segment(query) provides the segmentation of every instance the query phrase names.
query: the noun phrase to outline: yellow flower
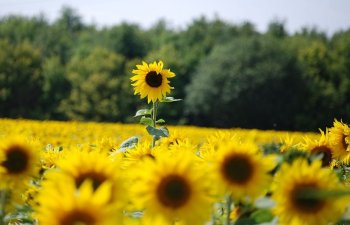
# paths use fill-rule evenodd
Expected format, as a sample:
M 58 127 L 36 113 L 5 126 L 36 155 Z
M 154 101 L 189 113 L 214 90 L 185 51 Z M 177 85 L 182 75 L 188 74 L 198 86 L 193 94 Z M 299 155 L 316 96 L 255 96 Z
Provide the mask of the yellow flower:
M 175 154 L 165 153 L 158 156 L 156 160 L 146 160 L 138 173 L 134 173 L 137 177 L 133 186 L 132 193 L 138 207 L 145 209 L 144 220 L 146 224 L 150 224 L 152 220 L 154 225 L 159 221 L 163 221 L 163 224 L 172 224 L 176 221 L 181 221 L 185 224 L 193 225 L 197 224 L 201 224 L 210 219 L 212 205 L 211 190 L 211 182 L 207 175 L 207 171 L 204 166 L 204 164 L 194 163 L 193 154 L 187 152 L 183 152 L 176 155 Z
M 61 158 L 57 163 L 57 170 L 49 171 L 46 176 L 48 180 L 67 180 L 72 179 L 78 189 L 84 181 L 89 180 L 91 181 L 94 189 L 96 189 L 105 182 L 111 183 L 112 187 L 111 201 L 117 201 L 121 208 L 126 201 L 124 182 L 124 178 L 120 168 L 120 159 L 116 157 L 113 162 L 110 157 L 98 151 L 93 151 L 89 152 L 78 149 L 74 149 L 66 153 L 65 158 Z
M 92 182 L 89 180 L 82 183 L 78 190 L 76 188 L 74 182 L 57 182 L 53 183 L 49 180 L 48 183 L 44 181 L 42 190 L 40 192 L 37 197 L 39 204 L 34 208 L 35 210 L 34 216 L 38 219 L 39 224 L 48 225 L 108 225 L 121 224 L 121 215 L 118 211 L 114 209 L 114 205 L 110 204 L 111 184 L 108 182 L 102 183 L 96 190 L 93 186 Z
M 284 225 L 325 225 L 338 220 L 342 214 L 345 208 L 343 200 L 339 198 L 308 198 L 302 196 L 308 191 L 314 192 L 319 191 L 332 191 L 341 189 L 342 187 L 339 183 L 336 175 L 328 168 L 321 168 L 321 160 L 316 160 L 310 166 L 307 161 L 303 159 L 297 159 L 291 164 L 284 163 L 276 175 L 272 188 L 273 193 L 272 197 L 277 204 L 273 210 L 279 219 L 279 224 Z
M 249 143 L 244 143 L 231 142 L 227 143 L 223 143 L 219 148 L 218 151 L 213 153 L 213 156 L 208 155 L 208 160 L 213 162 L 213 174 L 215 174 L 218 190 L 220 194 L 230 193 L 234 198 L 239 199 L 246 197 L 256 198 L 266 193 L 270 185 L 272 179 L 269 173 L 275 166 L 274 157 L 272 156 L 268 156 L 264 157 L 255 144 Z
M 345 163 L 345 164 L 349 164 L 350 162 L 350 129 L 348 125 L 342 122 L 335 120 L 333 124 L 333 127 L 330 128 L 329 133 L 330 143 L 334 148 L 334 157 L 339 160 Z
M 334 150 L 332 145 L 330 145 L 330 144 L 327 132 L 320 131 L 321 133 L 321 137 L 317 140 L 311 140 L 311 139 L 307 137 L 304 139 L 304 143 L 301 145 L 301 149 L 309 152 L 312 154 L 322 154 L 322 165 L 323 167 L 330 166 L 334 166 L 333 155 Z
M 171 82 L 167 79 L 175 76 L 175 74 L 168 69 L 163 69 L 163 62 L 159 61 L 158 63 L 154 61 L 153 63 L 147 64 L 146 62 L 142 62 L 142 65 L 136 65 L 137 69 L 133 69 L 132 73 L 135 74 L 131 79 L 133 83 L 132 86 L 134 86 L 134 94 L 140 94 L 141 99 L 147 97 L 148 103 L 153 102 L 160 100 L 165 97 L 167 93 L 170 93 L 170 90 L 173 89 L 169 84 Z
M 6 140 L 2 141 L 0 147 L 0 154 L 1 158 L 0 165 L 0 173 L 1 179 L 0 184 L 0 188 L 5 189 L 10 188 L 18 188 L 23 187 L 28 183 L 29 179 L 37 173 L 39 166 L 39 153 L 40 149 L 37 149 L 36 143 L 27 141 L 23 137 L 19 136 L 13 136 L 15 137 L 10 137 Z

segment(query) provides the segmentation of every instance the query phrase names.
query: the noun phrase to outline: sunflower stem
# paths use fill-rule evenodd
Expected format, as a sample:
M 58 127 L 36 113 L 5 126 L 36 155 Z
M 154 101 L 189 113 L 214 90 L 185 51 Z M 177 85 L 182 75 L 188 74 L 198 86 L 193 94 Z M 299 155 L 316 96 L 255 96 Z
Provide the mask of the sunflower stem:
M 227 194 L 226 201 L 226 217 L 224 223 L 224 225 L 230 225 L 230 214 L 231 212 L 232 198 L 230 193 L 228 196 Z
M 0 193 L 0 225 L 5 225 L 6 208 L 7 196 L 7 191 L 5 190 L 1 190 Z
M 153 102 L 152 113 L 153 127 L 156 128 L 156 124 L 157 112 L 157 102 Z M 157 137 L 153 136 L 152 143 L 152 148 L 155 146 L 156 138 Z

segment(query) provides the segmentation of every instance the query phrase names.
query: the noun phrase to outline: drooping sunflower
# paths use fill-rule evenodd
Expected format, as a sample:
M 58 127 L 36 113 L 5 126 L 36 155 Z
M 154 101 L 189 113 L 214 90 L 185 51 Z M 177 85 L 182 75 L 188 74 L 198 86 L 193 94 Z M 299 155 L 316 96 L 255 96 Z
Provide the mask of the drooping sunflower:
M 310 152 L 311 154 L 315 154 L 317 155 L 322 154 L 322 166 L 325 167 L 334 165 L 333 157 L 334 147 L 330 144 L 327 131 L 326 132 L 320 131 L 321 132 L 321 136 L 320 138 L 316 140 L 311 140 L 310 138 L 306 138 L 305 137 L 304 142 L 301 146 L 302 150 Z
M 170 69 L 163 69 L 163 61 L 155 62 L 148 64 L 146 62 L 142 62 L 140 65 L 136 65 L 137 69 L 135 69 L 131 72 L 136 75 L 130 78 L 132 82 L 132 86 L 134 86 L 134 94 L 140 94 L 141 99 L 147 97 L 148 103 L 153 102 L 157 102 L 155 101 L 160 100 L 168 94 L 174 88 L 169 85 L 170 81 L 167 79 L 174 77 L 175 73 L 171 72 Z
M 291 164 L 285 163 L 278 172 L 275 177 L 272 187 L 272 198 L 276 203 L 275 209 L 273 209 L 279 220 L 279 224 L 284 225 L 325 225 L 338 220 L 346 208 L 343 199 L 339 198 L 314 198 L 305 196 L 306 193 L 321 191 L 332 191 L 341 189 L 337 176 L 328 168 L 321 168 L 322 162 L 318 160 L 313 161 L 311 165 L 304 159 L 297 159 Z
M 58 172 L 53 170 L 51 173 L 47 173 L 47 179 L 52 180 L 56 180 L 63 179 L 64 175 L 73 179 L 77 188 L 79 188 L 83 182 L 87 180 L 91 180 L 94 188 L 96 189 L 105 182 L 109 181 L 112 185 L 111 201 L 119 201 L 121 208 L 126 199 L 124 185 L 124 178 L 122 173 L 120 169 L 120 165 L 119 158 L 116 158 L 114 162 L 106 155 L 98 151 L 92 151 L 88 152 L 83 150 L 77 149 L 72 149 L 71 151 L 67 152 L 64 158 L 62 157 L 57 163 Z
M 141 170 L 133 174 L 137 176 L 132 189 L 132 195 L 138 208 L 145 209 L 143 219 L 147 224 L 156 223 L 163 220 L 163 224 L 174 224 L 175 221 L 180 221 L 184 224 L 203 224 L 206 220 L 210 219 L 211 212 L 212 198 L 211 187 L 212 183 L 207 174 L 207 170 L 205 164 L 193 163 L 193 154 L 186 152 L 176 154 L 165 153 L 158 156 L 156 160 L 149 160 L 145 161 Z
M 270 185 L 272 178 L 269 173 L 275 166 L 275 156 L 263 156 L 256 145 L 250 142 L 245 143 L 231 142 L 223 143 L 213 155 L 207 155 L 208 159 L 212 164 L 213 172 L 218 185 L 217 184 L 219 194 L 230 194 L 237 200 L 246 197 L 253 199 L 266 193 Z
M 91 180 L 84 181 L 77 190 L 75 184 L 71 179 L 72 182 L 60 182 L 44 181 L 43 186 L 37 197 L 38 205 L 33 209 L 35 210 L 34 217 L 38 220 L 39 224 L 52 225 L 74 225 L 78 224 L 91 225 L 106 225 L 121 224 L 121 214 L 115 209 L 113 204 L 110 205 L 111 183 L 107 182 L 103 183 L 96 190 Z
M 350 162 L 350 127 L 346 124 L 340 121 L 335 120 L 332 127 L 329 130 L 329 135 L 330 143 L 334 148 L 334 155 L 335 159 L 337 159 L 345 163 L 345 164 L 349 164 Z
M 38 172 L 39 166 L 39 151 L 35 142 L 31 142 L 20 136 L 14 136 L 7 139 L 1 142 L 0 147 L 0 153 L 1 157 L 0 164 L 0 172 L 1 176 L 0 187 L 1 189 L 14 188 L 19 189 L 25 185 L 29 180 L 33 176 Z

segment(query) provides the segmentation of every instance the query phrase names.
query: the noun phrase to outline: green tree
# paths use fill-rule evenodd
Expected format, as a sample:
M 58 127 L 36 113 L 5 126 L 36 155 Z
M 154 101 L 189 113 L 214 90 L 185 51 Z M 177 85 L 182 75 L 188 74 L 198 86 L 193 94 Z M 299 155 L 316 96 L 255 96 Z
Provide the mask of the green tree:
M 238 38 L 227 44 L 217 46 L 209 56 L 201 62 L 190 84 L 187 88 L 187 95 L 185 100 L 187 112 L 191 122 L 200 125 L 206 125 L 224 127 L 239 127 L 269 129 L 273 128 L 278 129 L 294 129 L 293 115 L 298 113 L 299 103 L 302 98 L 303 92 L 303 85 L 296 69 L 295 64 L 295 59 L 285 49 L 277 39 L 266 37 L 253 37 L 251 38 Z
M 84 120 L 107 121 L 119 121 L 121 118 L 120 108 L 118 106 L 118 101 L 123 101 L 118 97 L 121 91 L 120 82 L 120 75 L 123 70 L 124 58 L 104 48 L 96 47 L 86 57 L 80 58 L 81 56 L 73 57 L 67 68 L 67 76 L 71 85 L 71 89 L 68 98 L 63 100 L 60 105 L 60 111 L 66 115 L 69 119 Z
M 27 117 L 34 118 L 39 117 L 40 105 L 40 97 L 42 93 L 41 86 L 43 80 L 41 70 L 41 63 L 40 52 L 27 42 L 20 43 L 13 46 L 8 40 L 0 39 L 0 114 L 5 117 Z

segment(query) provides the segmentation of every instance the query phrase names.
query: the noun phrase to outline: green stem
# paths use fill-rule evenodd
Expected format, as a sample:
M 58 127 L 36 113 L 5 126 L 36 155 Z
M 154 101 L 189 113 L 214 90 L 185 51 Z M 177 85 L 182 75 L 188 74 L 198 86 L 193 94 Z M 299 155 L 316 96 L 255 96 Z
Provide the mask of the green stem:
M 7 197 L 7 191 L 5 190 L 1 190 L 0 193 L 0 225 L 5 225 L 6 208 L 4 207 L 6 207 Z
M 152 113 L 153 127 L 156 128 L 156 124 L 157 112 L 157 102 L 153 102 Z M 155 136 L 153 136 L 152 143 L 152 149 L 155 145 L 155 141 L 156 142 Z
M 230 214 L 231 212 L 232 198 L 230 194 L 226 197 L 226 216 L 225 220 L 224 225 L 230 225 Z

